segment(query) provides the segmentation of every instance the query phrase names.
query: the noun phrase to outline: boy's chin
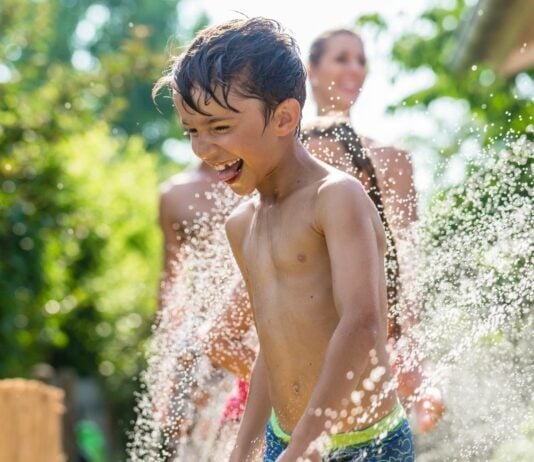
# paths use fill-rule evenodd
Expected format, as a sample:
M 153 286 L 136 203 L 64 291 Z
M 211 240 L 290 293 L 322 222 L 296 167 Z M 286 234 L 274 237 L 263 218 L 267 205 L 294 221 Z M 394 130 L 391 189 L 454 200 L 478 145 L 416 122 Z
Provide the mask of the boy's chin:
M 236 184 L 234 185 L 230 184 L 229 186 L 235 194 L 239 195 L 240 196 L 247 196 L 253 193 L 255 189 L 254 187 L 244 187 L 246 186 L 240 184 Z

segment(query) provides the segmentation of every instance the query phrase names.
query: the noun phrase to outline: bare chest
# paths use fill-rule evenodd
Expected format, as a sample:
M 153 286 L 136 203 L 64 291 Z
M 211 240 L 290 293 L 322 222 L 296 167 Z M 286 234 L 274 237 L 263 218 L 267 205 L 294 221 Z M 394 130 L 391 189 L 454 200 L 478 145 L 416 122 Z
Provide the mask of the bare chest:
M 243 254 L 249 276 L 256 287 L 268 285 L 274 280 L 281 280 L 288 281 L 297 279 L 307 274 L 315 268 L 323 266 L 322 260 L 327 258 L 326 248 L 324 237 L 317 229 L 314 212 L 313 203 L 305 199 L 295 199 L 283 204 L 261 207 L 256 211 L 244 244 Z

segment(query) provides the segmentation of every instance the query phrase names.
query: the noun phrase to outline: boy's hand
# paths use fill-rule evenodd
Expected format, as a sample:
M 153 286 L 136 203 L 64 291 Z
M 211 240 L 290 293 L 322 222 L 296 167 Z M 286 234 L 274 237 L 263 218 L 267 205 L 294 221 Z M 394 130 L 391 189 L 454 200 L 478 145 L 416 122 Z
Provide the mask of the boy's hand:
M 312 443 L 308 447 L 295 444 L 292 440 L 292 443 L 282 453 L 278 458 L 276 462 L 322 462 L 322 457 L 316 445 Z
M 252 443 L 250 447 L 245 449 L 235 446 L 229 458 L 229 462 L 256 462 L 263 459 L 262 455 L 263 451 L 262 441 L 257 440 Z
M 423 393 L 417 391 L 423 382 L 422 374 L 416 370 L 398 374 L 399 384 L 399 394 L 402 399 L 409 401 L 410 399 L 417 398 L 414 408 L 416 420 L 417 431 L 421 433 L 426 433 L 433 430 L 444 413 L 445 408 L 440 391 L 436 387 L 423 388 Z
M 434 429 L 444 412 L 445 408 L 440 391 L 436 388 L 428 388 L 423 396 L 416 402 L 415 409 L 417 426 L 418 432 L 425 433 Z
M 321 462 L 322 458 L 320 454 L 315 451 L 311 453 L 306 452 L 306 455 L 302 455 L 302 452 L 296 453 L 292 453 L 295 452 L 290 449 L 292 448 L 288 448 L 279 456 L 276 462 Z
M 422 389 L 423 393 L 418 392 L 425 381 L 420 367 L 409 370 L 403 369 L 403 361 L 401 355 L 395 359 L 393 366 L 396 371 L 398 382 L 398 390 L 401 401 L 408 403 L 415 398 L 416 400 L 414 408 L 416 420 L 417 431 L 421 433 L 426 433 L 432 431 L 439 421 L 445 411 L 445 407 L 441 393 L 437 387 L 428 387 Z

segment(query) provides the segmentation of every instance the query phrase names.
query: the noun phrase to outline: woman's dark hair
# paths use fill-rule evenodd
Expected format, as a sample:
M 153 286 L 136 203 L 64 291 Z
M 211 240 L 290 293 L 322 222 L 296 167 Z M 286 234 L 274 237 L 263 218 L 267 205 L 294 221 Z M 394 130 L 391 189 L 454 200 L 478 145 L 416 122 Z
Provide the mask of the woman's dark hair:
M 311 44 L 308 59 L 309 64 L 316 67 L 319 63 L 325 51 L 326 45 L 329 39 L 335 36 L 344 34 L 352 36 L 361 40 L 359 34 L 352 30 L 343 28 L 329 30 L 324 32 L 315 39 Z
M 360 139 L 346 118 L 322 116 L 317 118 L 313 121 L 304 125 L 301 134 L 302 141 L 305 143 L 312 138 L 321 138 L 342 144 L 350 164 L 348 172 L 355 176 L 359 173 L 363 173 L 368 179 L 370 183 L 368 194 L 376 207 L 384 227 L 387 241 L 386 264 L 388 311 L 388 337 L 398 339 L 402 333 L 397 308 L 400 285 L 398 260 L 395 242 L 389 225 L 385 215 L 381 192 L 377 180 L 374 167 L 361 143 Z
M 205 102 L 212 99 L 221 106 L 237 112 L 227 101 L 231 90 L 245 97 L 259 99 L 263 104 L 266 125 L 277 106 L 283 101 L 290 98 L 297 99 L 302 109 L 306 98 L 306 71 L 301 59 L 296 41 L 275 20 L 258 17 L 255 18 L 234 20 L 202 30 L 181 55 L 175 60 L 169 73 L 158 81 L 153 90 L 154 97 L 165 84 L 181 95 L 185 104 L 197 112 L 206 115 L 200 108 L 195 90 L 200 90 Z

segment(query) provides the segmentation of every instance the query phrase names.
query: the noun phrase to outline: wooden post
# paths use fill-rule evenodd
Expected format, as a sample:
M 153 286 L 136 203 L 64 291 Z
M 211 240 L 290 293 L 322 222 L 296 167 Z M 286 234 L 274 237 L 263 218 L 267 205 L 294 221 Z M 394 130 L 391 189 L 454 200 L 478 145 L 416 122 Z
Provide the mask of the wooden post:
M 63 455 L 61 436 L 62 432 L 61 423 L 61 418 L 64 411 L 63 398 L 63 391 L 55 387 L 49 386 L 37 381 L 20 379 L 0 380 L 0 462 L 65 462 L 67 458 Z

